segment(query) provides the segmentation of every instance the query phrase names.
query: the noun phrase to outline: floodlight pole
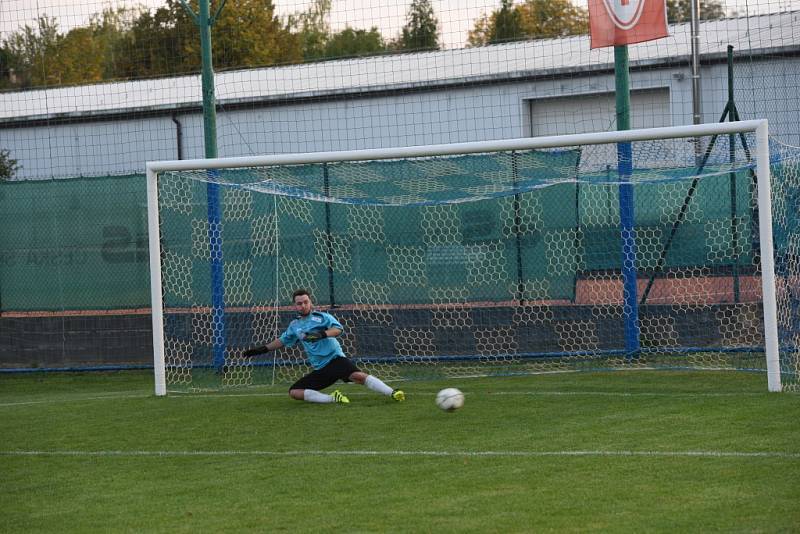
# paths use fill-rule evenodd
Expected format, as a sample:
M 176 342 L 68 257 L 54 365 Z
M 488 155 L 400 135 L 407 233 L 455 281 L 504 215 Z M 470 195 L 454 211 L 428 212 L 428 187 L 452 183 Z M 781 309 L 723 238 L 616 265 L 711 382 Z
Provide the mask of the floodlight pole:
M 224 279 L 220 193 L 218 184 L 212 179 L 207 182 L 207 214 L 209 250 L 211 261 L 211 298 L 213 365 L 217 371 L 221 371 L 225 363 L 226 336 L 225 329 Z M 211 30 L 227 0 L 222 0 L 214 15 L 210 15 L 210 0 L 199 0 L 199 13 L 195 14 L 185 0 L 179 0 L 193 19 L 199 30 L 201 43 L 201 70 L 205 158 L 210 159 L 217 158 L 216 109 Z
M 699 0 L 691 0 L 691 55 L 693 110 L 693 124 L 698 124 L 702 123 L 701 93 L 700 95 L 701 85 L 699 54 L 700 45 L 699 28 L 700 6 Z
M 691 63 L 693 124 L 702 124 L 702 108 L 701 85 L 700 62 L 699 58 L 700 42 L 699 31 L 700 9 L 700 0 L 691 0 L 690 4 L 691 16 L 690 22 L 691 30 Z M 696 166 L 701 161 L 703 149 L 700 138 L 695 138 L 694 142 Z
M 634 191 L 630 179 L 632 172 L 632 142 L 619 142 L 617 146 L 619 184 L 619 198 L 621 245 L 621 269 L 623 285 L 623 313 L 625 344 L 627 358 L 636 358 L 640 351 L 640 334 L 637 289 L 636 258 L 636 249 L 634 223 Z M 617 130 L 629 130 L 631 125 L 630 116 L 630 83 L 628 45 L 618 45 L 614 47 L 615 61 L 616 109 Z

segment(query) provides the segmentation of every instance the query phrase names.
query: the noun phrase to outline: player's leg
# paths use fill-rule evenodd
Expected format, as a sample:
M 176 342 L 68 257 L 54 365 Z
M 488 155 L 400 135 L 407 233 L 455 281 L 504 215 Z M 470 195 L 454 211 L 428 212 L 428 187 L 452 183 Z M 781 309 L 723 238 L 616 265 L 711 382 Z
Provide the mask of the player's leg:
M 306 375 L 296 382 L 290 387 L 289 394 L 292 399 L 316 403 L 349 403 L 349 399 L 336 389 L 331 395 L 322 392 L 321 390 L 333 384 L 339 378 L 333 376 L 329 368 L 326 372 L 326 368 L 314 371 Z
M 405 396 L 403 391 L 394 389 L 390 387 L 381 380 L 374 376 L 359 370 L 355 370 L 348 377 L 350 381 L 364 385 L 369 389 L 383 395 L 390 396 L 395 400 L 400 401 L 405 400 Z

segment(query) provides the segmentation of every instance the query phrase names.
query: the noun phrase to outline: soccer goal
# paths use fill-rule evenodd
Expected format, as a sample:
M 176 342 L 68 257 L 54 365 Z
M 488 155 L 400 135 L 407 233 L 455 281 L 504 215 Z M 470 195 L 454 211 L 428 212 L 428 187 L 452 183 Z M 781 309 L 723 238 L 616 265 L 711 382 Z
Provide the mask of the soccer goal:
M 766 120 L 377 150 L 148 163 L 147 167 L 154 352 L 156 392 L 289 383 L 309 370 L 298 348 L 247 358 L 243 350 L 273 340 L 292 319 L 291 294 L 296 287 L 310 290 L 318 308 L 330 311 L 343 323 L 342 347 L 363 369 L 390 380 L 640 368 L 753 370 L 767 373 L 770 391 L 798 389 L 800 326 L 800 163 L 797 149 L 769 144 Z

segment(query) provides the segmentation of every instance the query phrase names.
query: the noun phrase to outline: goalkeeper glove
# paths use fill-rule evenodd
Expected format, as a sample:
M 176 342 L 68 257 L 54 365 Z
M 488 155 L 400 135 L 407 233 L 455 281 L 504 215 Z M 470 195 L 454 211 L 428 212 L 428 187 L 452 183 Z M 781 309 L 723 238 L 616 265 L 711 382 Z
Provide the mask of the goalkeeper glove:
M 266 353 L 271 350 L 265 345 L 265 346 L 256 347 L 248 349 L 243 352 L 243 356 L 248 357 L 256 356 L 257 355 Z
M 326 329 L 322 328 L 318 328 L 320 329 L 316 329 L 306 332 L 303 336 L 302 340 L 309 342 L 314 342 L 318 341 L 327 337 Z

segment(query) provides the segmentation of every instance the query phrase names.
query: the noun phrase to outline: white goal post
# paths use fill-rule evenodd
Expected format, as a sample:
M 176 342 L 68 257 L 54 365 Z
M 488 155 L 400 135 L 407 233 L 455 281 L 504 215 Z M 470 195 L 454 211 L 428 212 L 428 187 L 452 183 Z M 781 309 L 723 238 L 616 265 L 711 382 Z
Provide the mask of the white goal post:
M 167 374 L 164 289 L 162 284 L 165 274 L 162 270 L 165 252 L 162 248 L 159 194 L 159 178 L 163 173 L 188 171 L 211 172 L 216 170 L 373 161 L 504 152 L 526 151 L 580 146 L 603 145 L 684 138 L 689 139 L 708 136 L 726 136 L 749 132 L 755 136 L 754 160 L 757 177 L 758 227 L 760 250 L 760 273 L 763 309 L 763 340 L 769 391 L 781 391 L 781 377 L 779 357 L 778 318 L 773 244 L 768 125 L 766 120 L 747 121 L 583 134 L 381 149 L 263 156 L 148 162 L 146 166 L 153 339 L 155 386 L 155 394 L 161 396 L 167 393 Z

